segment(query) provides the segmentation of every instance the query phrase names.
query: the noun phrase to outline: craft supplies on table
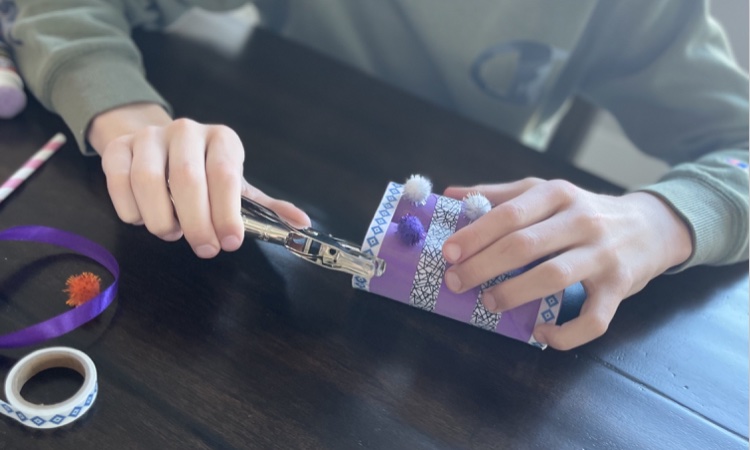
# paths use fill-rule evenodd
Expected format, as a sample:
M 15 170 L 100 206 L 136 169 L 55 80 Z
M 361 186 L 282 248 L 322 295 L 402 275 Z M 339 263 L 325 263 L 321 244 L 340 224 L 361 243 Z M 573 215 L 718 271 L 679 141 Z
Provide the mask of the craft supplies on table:
M 0 412 L 26 426 L 42 429 L 60 427 L 76 421 L 91 407 L 98 393 L 97 373 L 93 362 L 84 352 L 66 347 L 51 347 L 38 350 L 22 358 L 10 371 L 5 382 L 5 393 L 7 402 L 0 401 Z M 0 336 L 0 348 L 7 349 L 35 345 L 69 332 L 100 315 L 112 302 L 116 295 L 119 277 L 119 266 L 113 255 L 98 244 L 79 235 L 58 229 L 40 226 L 20 226 L 0 231 L 0 241 L 18 241 L 48 244 L 68 249 L 94 260 L 108 270 L 114 277 L 112 284 L 99 294 L 67 311 L 42 322 Z M 25 400 L 21 395 L 22 386 L 36 374 L 47 369 L 59 367 L 73 369 L 84 377 L 83 385 L 71 398 L 52 405 L 36 405 Z

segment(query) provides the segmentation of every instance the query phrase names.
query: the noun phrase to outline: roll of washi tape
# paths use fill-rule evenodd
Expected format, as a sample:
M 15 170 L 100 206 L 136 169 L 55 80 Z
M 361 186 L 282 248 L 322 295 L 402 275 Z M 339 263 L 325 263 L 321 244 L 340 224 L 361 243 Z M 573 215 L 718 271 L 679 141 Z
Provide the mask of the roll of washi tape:
M 94 403 L 98 391 L 97 372 L 92 360 L 84 353 L 78 350 L 67 347 L 52 347 L 38 350 L 22 358 L 10 371 L 5 381 L 5 396 L 9 402 L 0 401 L 0 412 L 26 426 L 39 429 L 46 429 L 55 428 L 67 425 L 77 420 L 85 414 Z M 21 389 L 31 378 L 40 372 L 52 368 L 68 368 L 76 371 L 83 376 L 83 384 L 75 394 L 68 399 L 58 403 L 49 405 L 40 405 L 31 403 L 21 396 Z

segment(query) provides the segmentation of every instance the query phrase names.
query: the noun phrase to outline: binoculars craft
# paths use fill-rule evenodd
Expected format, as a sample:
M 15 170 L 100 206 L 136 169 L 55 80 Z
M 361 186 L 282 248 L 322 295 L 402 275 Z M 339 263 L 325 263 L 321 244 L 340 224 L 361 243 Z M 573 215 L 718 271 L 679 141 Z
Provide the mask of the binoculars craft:
M 461 201 L 431 193 L 432 185 L 427 179 L 414 174 L 404 185 L 392 182 L 388 185 L 368 230 L 362 248 L 362 253 L 386 261 L 383 275 L 370 277 L 353 276 L 353 286 L 400 302 L 543 348 L 533 337 L 533 329 L 537 324 L 546 323 L 561 324 L 578 316 L 586 295 L 582 285 L 577 283 L 561 291 L 501 313 L 492 313 L 485 309 L 481 301 L 482 291 L 531 268 L 540 261 L 501 275 L 469 291 L 459 294 L 452 292 L 445 286 L 444 275 L 448 265 L 442 254 L 442 245 L 448 237 L 489 211 L 492 206 L 482 194 L 471 194 Z

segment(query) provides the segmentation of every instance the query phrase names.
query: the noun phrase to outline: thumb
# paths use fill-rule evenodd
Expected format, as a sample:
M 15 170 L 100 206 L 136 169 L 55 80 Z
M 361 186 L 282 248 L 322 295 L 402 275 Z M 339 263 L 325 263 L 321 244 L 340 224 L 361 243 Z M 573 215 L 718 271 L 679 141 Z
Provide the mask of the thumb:
M 288 201 L 280 200 L 269 196 L 259 189 L 253 186 L 243 179 L 242 195 L 263 205 L 274 211 L 281 217 L 295 227 L 303 229 L 311 226 L 311 220 L 306 213 Z

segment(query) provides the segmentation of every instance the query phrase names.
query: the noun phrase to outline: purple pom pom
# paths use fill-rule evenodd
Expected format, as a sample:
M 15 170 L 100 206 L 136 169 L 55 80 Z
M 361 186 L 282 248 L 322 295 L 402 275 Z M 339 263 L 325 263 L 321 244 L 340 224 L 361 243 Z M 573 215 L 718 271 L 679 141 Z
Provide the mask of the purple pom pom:
M 424 228 L 420 220 L 415 216 L 408 213 L 401 217 L 398 224 L 397 233 L 401 240 L 408 245 L 413 246 L 420 242 L 425 236 Z

